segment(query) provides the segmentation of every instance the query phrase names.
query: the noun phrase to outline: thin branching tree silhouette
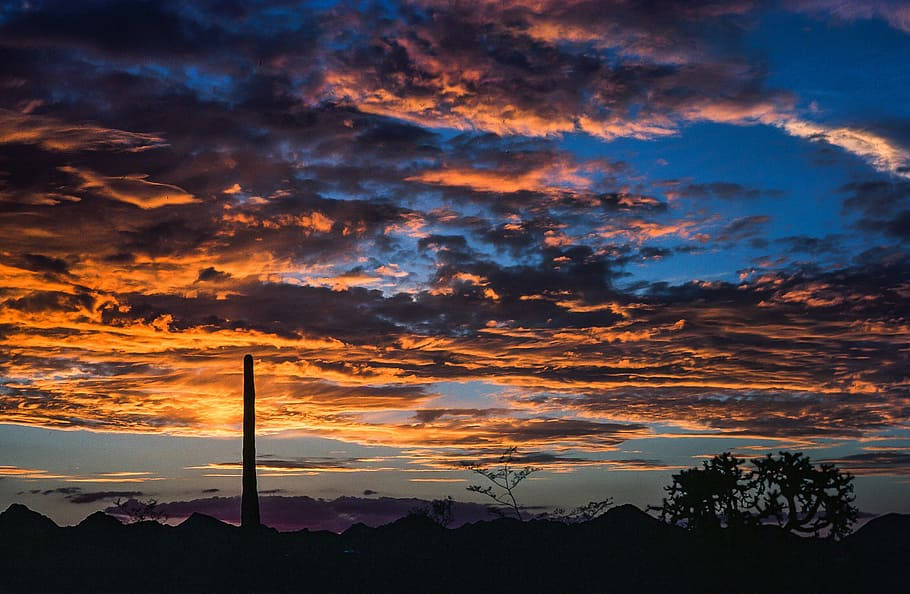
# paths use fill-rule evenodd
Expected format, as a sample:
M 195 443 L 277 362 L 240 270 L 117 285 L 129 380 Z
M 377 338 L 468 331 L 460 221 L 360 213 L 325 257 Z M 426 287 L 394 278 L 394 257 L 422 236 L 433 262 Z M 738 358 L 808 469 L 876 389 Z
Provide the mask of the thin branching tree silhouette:
M 495 468 L 489 468 L 477 465 L 469 466 L 470 470 L 484 477 L 494 484 L 485 486 L 474 484 L 468 486 L 466 490 L 487 496 L 503 507 L 490 506 L 490 510 L 498 515 L 505 516 L 504 508 L 513 513 L 518 520 L 523 521 L 522 507 L 518 502 L 515 495 L 515 490 L 519 484 L 532 474 L 541 469 L 529 465 L 519 469 L 515 468 L 517 457 L 518 448 L 514 446 L 507 449 L 499 459 L 501 467 Z

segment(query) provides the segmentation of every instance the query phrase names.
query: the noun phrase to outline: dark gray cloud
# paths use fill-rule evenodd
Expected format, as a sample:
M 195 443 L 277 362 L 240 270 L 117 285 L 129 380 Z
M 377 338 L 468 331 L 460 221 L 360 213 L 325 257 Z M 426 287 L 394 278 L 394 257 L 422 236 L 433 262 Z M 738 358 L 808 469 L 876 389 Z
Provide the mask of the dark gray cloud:
M 726 200 L 743 199 L 749 200 L 764 197 L 779 197 L 783 194 L 778 190 L 764 190 L 732 182 L 712 182 L 708 183 L 689 183 L 674 190 L 681 196 L 700 198 L 717 198 Z
M 753 215 L 739 218 L 732 221 L 721 229 L 717 236 L 717 240 L 723 242 L 732 242 L 752 238 L 760 234 L 765 226 L 772 218 L 764 215 Z
M 869 180 L 849 183 L 840 189 L 844 195 L 844 211 L 849 214 L 859 213 L 857 225 L 860 229 L 883 234 L 905 241 L 910 237 L 910 183 L 905 181 L 881 180 Z
M 139 497 L 144 494 L 139 491 L 97 491 L 93 492 L 84 492 L 67 496 L 66 498 L 69 502 L 77 504 L 83 504 L 94 503 L 100 501 Z
M 199 270 L 197 282 L 218 282 L 225 281 L 231 278 L 230 274 L 216 269 L 213 267 L 209 267 Z
M 26 493 L 34 495 L 38 494 L 46 496 L 49 495 L 56 495 L 61 494 L 69 497 L 80 493 L 82 489 L 78 487 L 59 487 L 59 488 L 40 490 L 42 489 L 33 489 L 26 491 L 22 491 L 17 494 L 21 495 Z
M 26 269 L 52 274 L 56 274 L 65 275 L 69 274 L 69 265 L 64 259 L 50 257 L 39 254 L 23 254 L 24 261 Z
M 823 237 L 815 237 L 803 235 L 797 236 L 789 236 L 777 240 L 777 242 L 786 247 L 789 252 L 794 253 L 804 253 L 813 256 L 822 256 L 828 254 L 843 252 L 842 242 L 844 237 L 837 235 L 827 235 Z
M 671 422 L 675 419 L 686 419 L 689 424 L 700 425 L 706 432 L 731 436 L 786 438 L 857 438 L 868 432 L 893 426 L 900 416 L 910 412 L 910 402 L 905 395 L 896 397 L 887 395 L 858 399 L 852 394 L 824 394 L 777 392 L 757 390 L 744 394 L 739 391 L 718 389 L 712 390 L 674 389 L 652 394 L 646 391 L 619 390 L 575 396 L 532 396 L 531 401 L 548 406 L 574 409 L 610 416 L 618 416 L 633 411 L 636 418 L 647 419 L 653 422 Z
M 875 451 L 849 455 L 834 459 L 822 460 L 825 462 L 834 464 L 856 475 L 885 476 L 901 476 L 910 475 L 910 454 L 905 451 L 891 451 L 884 449 Z

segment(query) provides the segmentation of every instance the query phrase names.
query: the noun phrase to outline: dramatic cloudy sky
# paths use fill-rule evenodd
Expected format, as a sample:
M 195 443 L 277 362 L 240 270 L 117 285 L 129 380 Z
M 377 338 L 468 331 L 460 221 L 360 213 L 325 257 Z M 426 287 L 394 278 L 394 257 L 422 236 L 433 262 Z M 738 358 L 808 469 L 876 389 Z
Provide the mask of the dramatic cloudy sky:
M 656 503 L 672 471 L 729 448 L 747 456 L 787 448 L 837 462 L 857 475 L 858 502 L 865 511 L 910 511 L 910 402 L 908 304 L 910 289 L 910 7 L 899 0 L 698 0 L 489 0 L 85 2 L 32 0 L 0 3 L 0 505 L 19 500 L 62 521 L 75 521 L 121 493 L 179 500 L 239 492 L 240 371 L 243 353 L 256 357 L 261 488 L 299 495 L 470 496 L 463 462 L 489 459 L 513 444 L 544 470 L 523 487 L 528 503 L 569 505 L 612 494 L 619 502 Z

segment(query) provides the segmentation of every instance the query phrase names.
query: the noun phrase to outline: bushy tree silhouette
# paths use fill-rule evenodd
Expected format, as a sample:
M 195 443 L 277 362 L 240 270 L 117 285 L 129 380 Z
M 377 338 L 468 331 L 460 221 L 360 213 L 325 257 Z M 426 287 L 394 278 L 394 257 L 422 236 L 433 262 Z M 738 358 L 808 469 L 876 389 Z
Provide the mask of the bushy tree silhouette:
M 857 518 L 857 508 L 852 505 L 854 501 L 852 475 L 841 472 L 831 464 L 812 465 L 810 460 L 801 453 L 781 452 L 776 456 L 770 455 L 752 460 L 754 467 L 752 483 L 756 492 L 755 508 L 760 521 L 773 521 L 786 530 L 797 533 L 817 535 L 826 530 L 835 538 L 841 538 L 850 532 L 850 528 Z
M 684 470 L 672 476 L 673 483 L 666 487 L 667 494 L 661 506 L 648 508 L 660 512 L 661 520 L 673 524 L 684 525 L 691 530 L 702 531 L 713 531 L 725 526 L 742 526 L 751 522 L 752 517 L 749 511 L 751 487 L 748 474 L 741 468 L 742 460 L 727 452 L 703 462 L 703 466 Z
M 802 454 L 781 451 L 777 454 L 751 460 L 752 469 L 747 472 L 741 466 L 744 461 L 727 452 L 714 457 L 699 467 L 684 470 L 672 476 L 673 483 L 665 488 L 667 495 L 660 506 L 649 506 L 650 510 L 659 512 L 661 519 L 671 524 L 684 526 L 694 531 L 711 532 L 724 527 L 744 527 L 773 522 L 791 533 L 820 535 L 823 531 L 836 540 L 848 534 L 857 516 L 857 510 L 853 505 L 853 477 L 829 464 L 813 465 L 808 457 Z

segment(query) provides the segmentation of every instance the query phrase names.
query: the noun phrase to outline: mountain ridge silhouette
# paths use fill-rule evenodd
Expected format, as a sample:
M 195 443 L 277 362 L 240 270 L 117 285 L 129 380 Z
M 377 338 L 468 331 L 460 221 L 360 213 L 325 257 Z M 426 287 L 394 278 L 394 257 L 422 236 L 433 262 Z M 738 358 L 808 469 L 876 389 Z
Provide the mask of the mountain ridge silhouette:
M 902 563 L 910 546 L 910 515 L 888 514 L 874 519 L 841 542 L 792 536 L 770 526 L 753 533 L 727 533 L 721 541 L 709 540 L 663 523 L 632 505 L 621 505 L 592 520 L 572 525 L 550 520 L 520 521 L 508 518 L 468 523 L 449 530 L 418 513 L 375 528 L 358 523 L 340 534 L 324 531 L 279 532 L 267 526 L 252 532 L 196 512 L 175 527 L 147 521 L 127 525 L 102 512 L 95 512 L 75 526 L 59 527 L 52 520 L 17 503 L 0 514 L 0 592 L 70 591 L 297 591 L 303 589 L 339 591 L 462 591 L 466 589 L 511 591 L 760 592 L 907 592 Z

